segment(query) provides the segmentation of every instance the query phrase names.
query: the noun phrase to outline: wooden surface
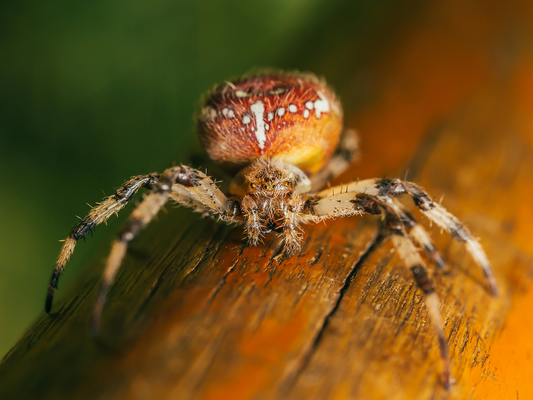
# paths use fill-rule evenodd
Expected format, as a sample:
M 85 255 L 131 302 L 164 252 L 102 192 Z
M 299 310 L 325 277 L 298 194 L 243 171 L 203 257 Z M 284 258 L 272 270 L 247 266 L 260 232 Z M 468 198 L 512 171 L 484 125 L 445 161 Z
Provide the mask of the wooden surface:
M 302 254 L 278 264 L 272 261 L 273 242 L 269 239 L 262 248 L 244 247 L 241 230 L 198 218 L 187 210 L 169 208 L 131 246 L 104 310 L 102 344 L 92 340 L 87 328 L 103 264 L 100 260 L 87 267 L 87 273 L 75 288 L 60 292 L 53 317 L 42 315 L 0 365 L 0 398 L 81 399 L 463 399 L 533 399 L 531 358 L 533 354 L 531 317 L 533 265 L 533 111 L 533 11 L 520 3 L 487 2 L 486 9 L 454 1 L 430 6 L 397 40 L 393 50 L 386 53 L 368 70 L 369 78 L 382 83 L 366 107 L 347 111 L 348 124 L 362 132 L 362 162 L 340 178 L 339 182 L 385 174 L 405 176 L 419 183 L 462 219 L 480 239 L 492 263 L 502 294 L 497 300 L 489 296 L 482 273 L 460 245 L 435 229 L 429 229 L 448 265 L 444 273 L 432 268 L 451 351 L 454 384 L 448 393 L 441 387 L 442 370 L 435 332 L 429 323 L 422 295 L 388 242 L 362 258 L 376 233 L 377 221 L 374 217 L 342 219 L 308 228 Z

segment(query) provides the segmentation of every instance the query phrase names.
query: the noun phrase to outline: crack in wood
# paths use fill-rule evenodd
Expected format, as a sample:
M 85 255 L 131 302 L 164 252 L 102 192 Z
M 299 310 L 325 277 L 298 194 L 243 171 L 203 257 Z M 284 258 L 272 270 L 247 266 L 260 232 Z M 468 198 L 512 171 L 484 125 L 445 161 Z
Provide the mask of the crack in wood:
M 350 270 L 338 292 L 338 297 L 324 317 L 318 327 L 315 335 L 310 342 L 303 350 L 299 361 L 296 366 L 285 374 L 286 376 L 280 380 L 282 382 L 280 386 L 280 397 L 286 398 L 296 383 L 299 377 L 305 369 L 315 351 L 321 343 L 325 331 L 329 325 L 330 321 L 338 309 L 340 304 L 352 282 L 354 277 L 371 254 L 382 244 L 385 238 L 379 231 L 374 238 L 368 243 L 367 248 L 362 251 L 359 259 Z
M 219 283 L 212 292 L 207 299 L 203 308 L 206 309 L 210 306 L 222 288 L 226 283 L 227 282 L 227 278 L 235 269 L 240 260 L 242 259 L 236 258 L 233 264 L 230 266 L 221 279 Z M 242 263 L 246 263 L 247 260 L 248 259 L 244 258 Z M 238 253 L 242 255 L 242 250 Z M 241 247 L 243 248 L 246 246 L 244 245 Z
M 195 272 L 198 267 L 207 257 L 211 252 L 215 255 L 223 242 L 225 238 L 216 239 L 217 234 L 220 230 L 220 228 L 213 233 L 208 243 L 204 246 L 204 250 L 201 255 L 201 256 L 197 258 L 196 262 L 194 264 L 186 273 L 184 280 Z M 214 250 L 210 248 L 214 242 L 215 243 Z

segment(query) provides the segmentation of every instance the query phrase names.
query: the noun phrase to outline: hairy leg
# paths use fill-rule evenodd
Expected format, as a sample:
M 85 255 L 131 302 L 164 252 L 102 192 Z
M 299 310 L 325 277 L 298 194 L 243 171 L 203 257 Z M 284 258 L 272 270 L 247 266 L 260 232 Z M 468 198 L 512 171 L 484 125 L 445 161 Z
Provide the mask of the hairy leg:
M 283 216 L 283 223 L 282 221 L 283 231 L 282 236 L 285 253 L 289 256 L 298 252 L 301 248 L 302 234 L 302 230 L 299 226 L 301 221 L 301 213 L 304 203 L 302 199 L 299 195 L 293 195 L 286 204 Z
M 248 239 L 248 243 L 252 246 L 257 246 L 262 239 L 263 224 L 262 224 L 257 203 L 256 203 L 249 194 L 243 198 L 242 205 L 242 211 L 244 216 L 245 222 L 245 234 Z
M 152 191 L 143 200 L 132 214 L 131 218 L 118 239 L 114 244 L 104 274 L 104 280 L 95 311 L 95 316 L 100 313 L 108 288 L 125 254 L 127 245 L 136 235 L 155 215 L 170 197 L 179 203 L 211 216 L 217 216 L 229 222 L 238 222 L 238 206 L 232 201 L 227 199 L 212 180 L 202 172 L 186 166 L 180 166 L 167 169 L 161 176 L 157 173 L 135 177 L 130 180 L 117 190 L 116 194 L 106 199 L 89 213 L 74 229 L 65 242 L 52 276 L 45 307 L 47 312 L 51 310 L 54 290 L 56 289 L 58 279 L 73 251 L 77 240 L 87 235 L 98 224 L 107 220 L 111 215 L 120 211 L 141 187 L 145 187 Z
M 473 237 L 469 230 L 453 215 L 437 202 L 433 201 L 425 191 L 414 183 L 402 181 L 398 179 L 369 179 L 325 189 L 316 195 L 316 199 L 327 199 L 332 197 L 339 193 L 345 194 L 352 193 L 363 193 L 377 197 L 387 201 L 393 197 L 405 194 L 409 195 L 413 200 L 418 209 L 431 221 L 435 223 L 441 228 L 451 234 L 453 238 L 464 243 L 467 249 L 477 264 L 481 266 L 489 283 L 491 291 L 494 296 L 498 296 L 498 287 L 489 262 L 486 255 L 477 239 Z
M 49 313 L 52 307 L 54 291 L 57 287 L 59 278 L 72 254 L 78 240 L 84 238 L 99 224 L 105 221 L 114 214 L 118 214 L 121 209 L 125 207 L 139 189 L 143 187 L 151 189 L 159 178 L 159 174 L 153 173 L 154 174 L 136 176 L 130 179 L 119 188 L 114 195 L 110 196 L 93 208 L 87 216 L 80 222 L 75 227 L 65 241 L 57 261 L 49 284 L 45 307 L 45 311 Z
M 390 207 L 391 203 L 383 203 L 378 206 L 384 210 L 385 224 L 384 228 L 390 233 L 391 240 L 400 257 L 412 273 L 418 286 L 425 296 L 425 301 L 432 325 L 436 331 L 438 337 L 439 347 L 444 368 L 443 373 L 443 382 L 446 389 L 450 387 L 451 372 L 449 352 L 444 330 L 444 326 L 439 309 L 439 298 L 435 291 L 435 284 L 429 276 L 426 266 L 422 259 L 418 250 L 411 239 L 406 232 L 402 214 L 396 212 L 400 208 Z M 367 198 L 362 197 L 361 200 L 362 205 L 376 200 L 369 195 Z
M 169 168 L 162 174 L 153 191 L 146 196 L 133 212 L 130 218 L 120 234 L 118 239 L 113 242 L 112 248 L 105 267 L 102 284 L 93 313 L 91 324 L 91 330 L 94 335 L 98 335 L 102 311 L 109 289 L 126 253 L 128 245 L 147 224 L 151 221 L 170 198 L 185 206 L 191 207 L 195 210 L 211 216 L 218 216 L 229 222 L 233 222 L 235 209 L 232 201 L 228 200 L 211 179 L 200 171 L 184 166 Z
M 400 256 L 406 265 L 412 272 L 418 287 L 421 289 L 425 296 L 425 301 L 431 322 L 438 336 L 439 347 L 444 368 L 443 373 L 444 388 L 448 389 L 450 385 L 451 372 L 449 352 L 444 330 L 444 326 L 439 309 L 439 298 L 435 291 L 435 286 L 428 274 L 428 271 L 412 241 L 407 237 L 405 231 L 401 230 L 392 231 L 391 239 Z
M 439 269 L 443 269 L 445 265 L 444 261 L 438 251 L 430 237 L 424 228 L 419 224 L 414 216 L 406 210 L 402 204 L 396 199 L 392 198 L 392 203 L 389 204 L 400 217 L 403 225 L 414 243 L 425 251 L 427 255 Z
M 164 189 L 160 187 L 147 195 L 133 212 L 124 228 L 117 239 L 113 242 L 111 251 L 107 261 L 103 276 L 103 281 L 98 295 L 91 322 L 91 330 L 94 335 L 98 334 L 101 315 L 104 303 L 111 284 L 119 268 L 126 253 L 128 244 L 135 238 L 139 231 L 149 223 L 166 203 L 169 197 L 169 189 Z M 166 186 L 170 188 L 170 184 Z
M 443 376 L 445 388 L 448 388 L 450 383 L 450 364 L 448 348 L 444 333 L 444 327 L 438 307 L 439 301 L 434 285 L 428 274 L 427 269 L 416 247 L 406 231 L 406 224 L 413 223 L 400 207 L 390 199 L 364 193 L 343 192 L 329 197 L 321 198 L 309 198 L 305 205 L 305 212 L 308 216 L 308 221 L 315 221 L 327 218 L 354 215 L 360 215 L 365 213 L 377 215 L 381 214 L 385 220 L 383 228 L 391 239 L 399 255 L 407 267 L 411 269 L 418 286 L 424 294 L 427 308 L 433 325 L 438 335 L 441 355 L 444 367 Z
M 190 207 L 206 215 L 218 216 L 232 223 L 235 219 L 235 208 L 233 202 L 227 199 L 212 180 L 202 172 L 186 166 L 181 166 L 168 169 L 161 175 L 152 192 L 147 195 L 133 212 L 124 228 L 119 235 L 118 239 L 113 242 L 112 248 L 105 267 L 102 284 L 93 313 L 91 324 L 91 330 L 94 335 L 98 334 L 102 311 L 109 289 L 126 253 L 128 245 L 147 224 L 151 221 L 170 198 L 182 205 Z

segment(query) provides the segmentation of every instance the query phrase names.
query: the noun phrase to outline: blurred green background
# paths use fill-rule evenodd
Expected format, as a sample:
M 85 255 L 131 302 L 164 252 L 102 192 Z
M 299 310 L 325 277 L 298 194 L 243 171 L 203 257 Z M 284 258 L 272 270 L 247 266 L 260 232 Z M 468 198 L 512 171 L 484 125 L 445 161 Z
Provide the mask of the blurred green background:
M 326 78 L 352 108 L 367 103 L 373 92 L 372 79 L 364 75 L 365 64 L 385 51 L 384 44 L 391 43 L 395 24 L 406 19 L 402 9 L 410 2 L 318 0 L 228 1 L 116 1 L 72 2 L 52 0 L 46 2 L 22 1 L 1 5 L 0 17 L 0 214 L 0 355 L 9 350 L 36 316 L 42 313 L 48 281 L 61 245 L 58 240 L 65 238 L 77 221 L 75 215 L 83 216 L 90 210 L 86 203 L 94 204 L 132 175 L 163 170 L 175 163 L 188 162 L 191 154 L 200 152 L 192 118 L 202 94 L 216 83 L 238 76 L 253 68 L 264 67 L 310 70 Z M 98 228 L 94 237 L 78 247 L 60 283 L 59 297 L 80 272 L 80 264 L 88 257 L 104 256 L 121 223 L 112 217 L 109 227 Z M 127 216 L 126 210 L 118 220 Z

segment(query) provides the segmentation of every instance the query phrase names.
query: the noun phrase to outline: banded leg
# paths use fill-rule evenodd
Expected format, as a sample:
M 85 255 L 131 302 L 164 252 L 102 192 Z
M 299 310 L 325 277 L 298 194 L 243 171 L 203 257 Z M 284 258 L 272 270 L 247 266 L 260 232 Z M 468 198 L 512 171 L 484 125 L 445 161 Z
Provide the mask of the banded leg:
M 91 330 L 94 335 L 98 335 L 102 311 L 109 289 L 126 253 L 128 245 L 137 235 L 157 214 L 170 198 L 185 206 L 191 207 L 196 211 L 213 216 L 219 216 L 230 222 L 234 219 L 234 209 L 232 204 L 211 179 L 201 172 L 186 166 L 180 166 L 168 169 L 164 172 L 154 186 L 154 190 L 146 196 L 133 212 L 130 218 L 120 234 L 118 239 L 113 242 L 112 248 L 105 267 L 102 284 L 93 313 L 91 324 Z
M 214 218 L 219 218 L 230 223 L 239 221 L 239 208 L 236 201 L 228 199 L 212 179 L 201 171 L 185 166 L 181 166 L 180 177 L 172 188 L 171 197 L 181 205 L 193 208 L 193 210 Z
M 357 197 L 357 193 L 351 193 L 341 192 L 327 197 L 311 196 L 307 197 L 303 207 L 303 211 L 304 215 L 303 220 L 306 222 L 313 222 L 317 223 L 325 219 L 352 216 L 361 216 L 366 213 L 373 214 L 379 214 L 381 210 L 364 210 L 356 201 Z
M 332 218 L 349 216 L 354 215 L 362 215 L 363 213 L 380 214 L 381 210 L 377 207 L 377 203 L 371 206 L 369 202 L 365 205 L 366 209 L 358 209 L 358 202 L 353 199 L 356 197 L 353 192 L 343 192 L 327 197 L 313 197 L 307 200 L 304 209 L 306 214 L 308 214 L 307 219 L 316 222 L 326 218 Z M 389 202 L 385 202 L 387 206 L 392 208 L 399 217 L 404 227 L 410 234 L 415 243 L 425 250 L 428 255 L 441 270 L 444 266 L 444 262 L 427 233 L 411 214 L 398 202 L 393 199 Z M 380 202 L 384 202 L 383 198 Z
M 300 251 L 302 239 L 303 237 L 302 230 L 299 226 L 301 219 L 300 215 L 304 204 L 302 198 L 298 195 L 293 195 L 289 200 L 285 210 L 283 222 L 283 231 L 282 236 L 285 253 L 290 256 Z
M 406 265 L 412 272 L 418 287 L 421 289 L 425 296 L 425 301 L 432 325 L 436 331 L 438 338 L 440 352 L 443 365 L 443 382 L 446 389 L 450 388 L 451 370 L 448 346 L 444 330 L 444 326 L 439 309 L 439 298 L 435 291 L 435 286 L 428 274 L 428 271 L 412 241 L 407 237 L 403 228 L 396 230 L 391 230 L 392 235 L 391 239 L 400 256 Z
M 80 222 L 75 227 L 65 241 L 60 253 L 50 280 L 45 307 L 46 312 L 50 313 L 52 307 L 54 291 L 57 287 L 59 278 L 72 254 L 79 239 L 85 238 L 97 225 L 108 220 L 113 214 L 117 214 L 121 209 L 125 207 L 139 189 L 143 187 L 151 189 L 159 178 L 159 174 L 153 172 L 153 174 L 137 176 L 132 178 L 121 186 L 114 195 L 107 198 L 101 203 L 92 209 L 88 215 Z
M 383 215 L 385 222 L 384 229 L 388 232 L 393 243 L 405 265 L 411 270 L 419 287 L 425 295 L 425 300 L 432 324 L 437 332 L 444 369 L 443 374 L 444 384 L 447 389 L 450 383 L 450 364 L 448 348 L 444 333 L 444 327 L 438 307 L 439 303 L 438 297 L 434 290 L 434 285 L 429 276 L 425 265 L 415 245 L 406 232 L 405 225 L 411 222 L 398 205 L 390 199 L 364 193 L 343 192 L 329 197 L 320 198 L 316 197 L 308 199 L 305 205 L 304 211 L 308 216 L 308 220 L 313 221 L 321 220 L 330 217 L 339 217 L 353 215 L 360 215 L 366 213 L 376 215 Z
M 489 262 L 479 242 L 474 238 L 470 232 L 455 216 L 450 213 L 441 205 L 430 198 L 428 194 L 415 184 L 410 182 L 404 182 L 398 179 L 370 179 L 362 181 L 353 182 L 346 185 L 329 188 L 318 193 L 316 198 L 328 198 L 332 196 L 336 193 L 347 193 L 351 192 L 360 193 L 365 193 L 386 200 L 400 195 L 407 194 L 411 197 L 418 208 L 429 220 L 435 223 L 441 228 L 451 234 L 454 239 L 464 243 L 468 251 L 477 264 L 481 266 L 488 281 L 493 296 L 498 296 L 498 287 Z
M 248 242 L 252 246 L 257 246 L 262 239 L 263 235 L 262 233 L 263 229 L 263 225 L 262 225 L 258 207 L 255 201 L 253 201 L 251 197 L 248 195 L 243 198 L 242 204 L 242 209 L 244 216 L 246 225 L 245 226 L 245 232 Z
M 392 203 L 390 205 L 400 217 L 403 225 L 406 229 L 414 243 L 424 250 L 428 256 L 439 269 L 444 269 L 445 264 L 433 242 L 424 228 L 417 222 L 416 218 L 403 207 L 396 199 L 392 199 Z
M 432 325 L 436 331 L 438 338 L 440 353 L 444 368 L 443 373 L 443 382 L 446 389 L 450 388 L 451 371 L 448 345 L 446 340 L 442 318 L 439 309 L 439 298 L 435 291 L 435 285 L 429 276 L 428 271 L 422 259 L 418 250 L 411 239 L 407 234 L 404 227 L 403 215 L 396 212 L 401 210 L 395 206 L 393 202 L 386 204 L 380 204 L 385 216 L 386 225 L 385 229 L 391 234 L 390 238 L 400 257 L 413 274 L 418 287 L 421 289 L 425 296 L 425 301 Z M 363 202 L 368 201 L 363 198 Z
M 344 172 L 359 156 L 359 140 L 357 134 L 354 130 L 347 130 L 343 132 L 338 148 L 324 168 L 311 177 L 311 187 L 313 191 L 319 190 L 325 187 L 330 181 Z
M 113 242 L 112 248 L 109 256 L 107 260 L 103 276 L 103 280 L 93 312 L 91 323 L 91 331 L 94 335 L 98 335 L 100 322 L 102 311 L 109 289 L 126 253 L 128 244 L 137 236 L 138 232 L 150 222 L 165 204 L 169 197 L 170 185 L 166 185 L 166 189 L 161 187 L 153 192 L 148 194 L 133 212 L 125 227 L 119 235 L 119 238 Z
M 490 286 L 493 296 L 498 296 L 498 287 L 489 262 L 479 242 L 474 238 L 470 232 L 454 215 L 450 213 L 441 205 L 431 199 L 427 193 L 415 184 L 410 182 L 404 182 L 397 180 L 383 180 L 380 184 L 382 192 L 394 192 L 399 194 L 402 190 L 412 198 L 415 204 L 426 217 L 435 223 L 442 229 L 448 232 L 455 239 L 464 243 L 467 249 L 475 261 L 481 266 Z

